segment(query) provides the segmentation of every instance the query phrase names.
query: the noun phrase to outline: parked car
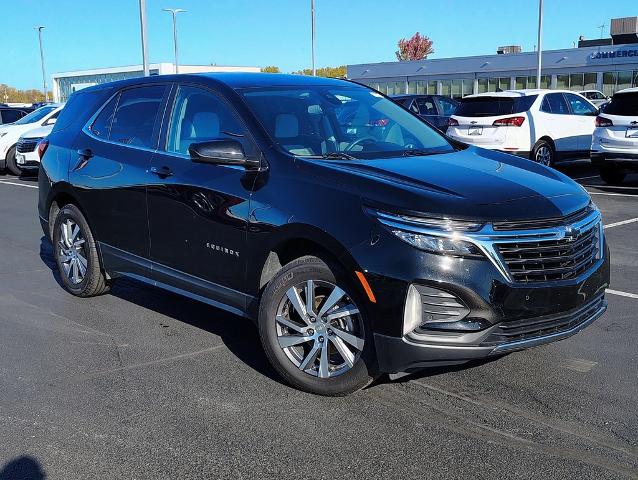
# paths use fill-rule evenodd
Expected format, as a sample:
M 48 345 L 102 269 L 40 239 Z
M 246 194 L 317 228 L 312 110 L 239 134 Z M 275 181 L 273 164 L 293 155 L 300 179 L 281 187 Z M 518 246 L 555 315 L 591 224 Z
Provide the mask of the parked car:
M 586 191 L 568 177 L 542 165 L 452 141 L 408 111 L 370 88 L 343 80 L 276 74 L 229 73 L 146 77 L 86 88 L 73 94 L 43 146 L 39 180 L 39 214 L 43 232 L 51 240 L 63 287 L 80 298 L 103 294 L 118 277 L 128 277 L 202 301 L 254 320 L 269 361 L 285 380 L 296 387 L 322 395 L 343 395 L 365 386 L 381 372 L 408 372 L 431 365 L 453 364 L 499 355 L 569 337 L 595 321 L 606 309 L 605 290 L 609 283 L 609 255 L 599 212 Z M 341 110 L 357 105 L 356 120 L 341 123 Z M 371 133 L 370 119 L 385 118 L 384 134 Z
M 609 101 L 610 97 L 606 96 L 601 92 L 597 90 L 584 90 L 586 91 L 577 92 L 590 101 L 594 106 L 599 107 Z
M 17 167 L 22 173 L 27 172 L 34 172 L 39 168 L 40 160 L 40 143 L 49 135 L 53 127 L 53 123 L 45 126 L 34 129 L 27 132 L 20 137 L 16 144 L 16 151 L 15 155 Z
M 20 175 L 21 171 L 16 162 L 16 144 L 21 135 L 40 126 L 45 126 L 54 124 L 56 119 L 63 107 L 63 104 L 55 104 L 42 107 L 23 117 L 11 124 L 0 126 L 0 170 L 6 169 L 11 173 L 15 175 Z
M 17 108 L 11 107 L 5 106 L 7 107 L 0 107 L 0 125 L 13 123 L 20 119 L 29 113 L 29 110 L 21 108 Z
M 458 141 L 489 149 L 498 150 L 528 158 L 547 166 L 552 166 L 557 162 L 565 159 L 589 157 L 592 136 L 598 111 L 596 107 L 583 97 L 570 91 L 544 90 L 515 90 L 501 92 L 472 95 L 463 98 L 456 113 L 451 118 L 447 134 Z
M 455 112 L 458 107 L 458 102 L 451 98 L 440 95 L 400 95 L 392 97 L 393 100 L 416 113 L 441 131 L 445 133 L 448 127 L 449 119 Z
M 596 128 L 594 132 L 591 148 L 591 163 L 599 168 L 602 180 L 610 184 L 621 183 L 628 172 L 638 171 L 638 88 L 628 88 L 615 93 L 611 100 L 596 119 Z

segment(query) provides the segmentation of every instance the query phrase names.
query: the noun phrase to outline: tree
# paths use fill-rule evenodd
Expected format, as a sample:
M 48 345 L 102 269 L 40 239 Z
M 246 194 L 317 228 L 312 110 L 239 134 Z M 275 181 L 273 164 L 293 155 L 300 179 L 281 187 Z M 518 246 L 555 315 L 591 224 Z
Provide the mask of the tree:
M 261 68 L 261 72 L 266 73 L 280 73 L 280 71 L 279 67 L 275 66 L 268 66 Z
M 25 90 L 19 90 L 13 87 L 4 84 L 0 84 L 0 103 L 30 103 L 44 101 L 44 95 L 41 91 L 33 89 Z M 49 92 L 49 99 L 53 98 L 52 92 Z
M 402 38 L 404 39 L 399 40 L 398 45 L 399 50 L 396 51 L 396 56 L 399 61 L 410 61 L 426 59 L 428 55 L 434 53 L 433 42 L 428 36 L 421 36 L 419 32 L 416 33 L 409 39 Z
M 341 66 L 335 67 L 326 67 L 318 68 L 316 72 L 318 76 L 322 77 L 337 78 L 345 78 L 347 74 L 347 69 L 345 65 Z M 312 75 L 312 69 L 304 69 L 299 71 L 293 72 L 295 74 L 304 75 L 308 76 Z

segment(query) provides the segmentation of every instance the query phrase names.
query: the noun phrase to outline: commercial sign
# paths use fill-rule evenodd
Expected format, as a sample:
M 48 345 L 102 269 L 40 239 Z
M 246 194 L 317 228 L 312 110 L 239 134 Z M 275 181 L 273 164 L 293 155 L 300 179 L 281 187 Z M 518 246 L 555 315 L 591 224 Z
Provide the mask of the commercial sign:
M 638 49 L 625 49 L 621 50 L 601 51 L 590 54 L 590 58 L 593 60 L 615 58 L 638 57 Z

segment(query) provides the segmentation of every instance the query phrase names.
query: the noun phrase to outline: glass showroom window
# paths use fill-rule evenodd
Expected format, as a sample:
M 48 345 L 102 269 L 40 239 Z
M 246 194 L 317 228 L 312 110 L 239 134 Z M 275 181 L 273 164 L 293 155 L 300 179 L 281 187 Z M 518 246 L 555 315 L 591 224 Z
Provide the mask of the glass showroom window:
M 409 81 L 408 86 L 408 93 L 413 94 L 417 94 L 421 95 L 428 94 L 436 94 L 436 82 L 427 82 L 423 80 L 419 80 L 417 81 Z M 433 89 L 429 86 L 432 84 L 435 85 Z
M 579 73 L 577 74 L 571 74 L 569 77 L 569 89 L 573 91 L 582 91 L 584 88 L 584 75 Z
M 451 96 L 452 92 L 452 81 L 450 80 L 442 80 L 441 83 L 441 95 L 447 96 Z
M 516 77 L 515 80 L 515 89 L 517 90 L 526 89 L 527 87 L 527 77 Z
M 462 91 L 463 81 L 461 80 L 452 80 L 451 85 L 451 97 L 454 98 L 460 98 L 463 96 Z
M 557 89 L 568 90 L 569 88 L 569 75 L 557 75 L 556 78 L 557 78 L 556 87 Z
M 511 86 L 511 82 L 510 77 L 500 77 L 495 79 L 496 81 L 496 89 L 499 90 L 505 91 L 506 90 L 510 90 Z
M 597 73 L 585 73 L 584 76 L 583 89 L 586 90 L 593 90 L 598 88 L 598 84 Z
M 482 78 L 478 79 L 478 92 L 476 93 L 486 93 L 488 90 L 488 79 L 486 78 Z
M 434 81 L 429 81 L 427 85 L 427 93 L 430 94 L 437 94 L 437 82 L 436 80 Z
M 548 89 L 550 88 L 551 80 L 551 76 L 549 75 L 542 75 L 541 78 L 541 89 Z M 530 89 L 535 89 L 537 88 L 536 84 L 536 80 L 537 80 L 536 76 L 528 76 L 527 79 L 527 88 Z
M 617 78 L 616 91 L 618 91 L 627 88 L 632 88 L 633 71 L 623 71 L 621 72 L 617 72 Z

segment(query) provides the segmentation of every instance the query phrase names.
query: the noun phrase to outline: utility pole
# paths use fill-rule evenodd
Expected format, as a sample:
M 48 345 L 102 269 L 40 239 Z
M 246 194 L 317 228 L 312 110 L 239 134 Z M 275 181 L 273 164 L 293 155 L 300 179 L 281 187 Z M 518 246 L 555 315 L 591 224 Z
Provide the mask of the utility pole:
M 38 31 L 39 45 L 41 61 L 41 65 L 43 85 L 43 90 L 45 101 L 48 101 L 48 91 L 46 78 L 44 58 L 43 48 L 42 41 L 42 30 L 46 27 L 42 26 L 35 27 Z
M 603 24 L 597 27 L 598 28 L 600 29 L 600 39 L 602 39 L 604 33 L 603 32 L 606 27 L 606 25 L 604 22 Z
M 311 28 L 312 32 L 312 48 L 311 46 L 312 52 L 312 76 L 316 76 L 315 53 L 316 34 L 315 11 L 315 1 L 311 0 L 311 14 L 312 22 L 311 20 L 312 26 Z
M 146 9 L 145 0 L 139 0 L 140 17 L 141 37 L 142 49 L 143 71 L 144 76 L 149 76 L 150 74 L 149 70 L 148 55 L 147 36 L 146 13 Z
M 539 0 L 538 30 L 538 37 L 537 46 L 538 44 L 537 53 L 537 88 L 541 89 L 541 78 L 542 56 L 542 33 L 543 11 L 543 0 Z
M 163 11 L 169 12 L 172 14 L 173 28 L 174 53 L 175 61 L 175 74 L 179 73 L 178 48 L 177 24 L 176 21 L 178 13 L 186 12 L 186 10 L 180 9 L 176 9 L 164 8 Z

